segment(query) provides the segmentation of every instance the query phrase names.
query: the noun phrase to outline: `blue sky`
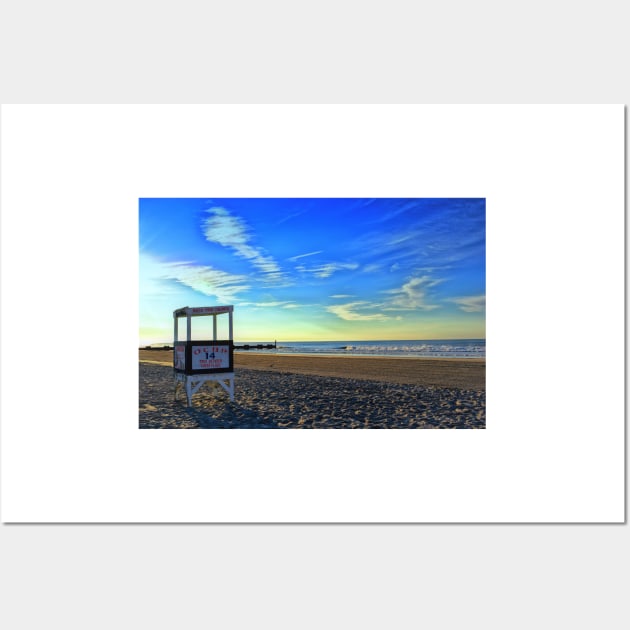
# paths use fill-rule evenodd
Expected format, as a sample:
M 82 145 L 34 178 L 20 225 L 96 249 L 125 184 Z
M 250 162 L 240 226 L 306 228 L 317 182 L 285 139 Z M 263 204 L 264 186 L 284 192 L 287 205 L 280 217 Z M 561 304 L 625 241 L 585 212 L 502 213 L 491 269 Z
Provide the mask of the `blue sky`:
M 140 344 L 172 342 L 172 310 L 184 306 L 234 305 L 234 338 L 239 341 L 446 339 L 485 338 L 485 199 L 177 199 L 141 199 L 139 203 L 140 273 Z

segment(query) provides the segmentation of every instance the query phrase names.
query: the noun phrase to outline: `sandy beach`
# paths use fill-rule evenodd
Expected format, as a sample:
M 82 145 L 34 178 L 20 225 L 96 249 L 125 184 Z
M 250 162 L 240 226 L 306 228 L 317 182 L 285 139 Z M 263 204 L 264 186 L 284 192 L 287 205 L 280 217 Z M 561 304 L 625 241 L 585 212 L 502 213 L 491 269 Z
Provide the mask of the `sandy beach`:
M 172 351 L 140 350 L 140 428 L 444 428 L 485 428 L 485 359 L 435 359 L 372 357 L 331 357 L 235 352 L 235 399 L 232 403 L 222 390 L 215 394 L 210 386 L 205 385 L 193 397 L 193 406 L 187 408 L 183 392 L 179 401 L 173 401 Z

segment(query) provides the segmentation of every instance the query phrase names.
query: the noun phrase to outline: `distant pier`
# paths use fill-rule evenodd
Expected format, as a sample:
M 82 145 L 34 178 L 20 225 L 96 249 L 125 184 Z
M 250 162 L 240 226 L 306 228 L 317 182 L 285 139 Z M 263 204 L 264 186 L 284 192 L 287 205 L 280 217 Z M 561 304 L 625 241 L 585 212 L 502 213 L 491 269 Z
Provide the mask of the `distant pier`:
M 243 350 L 266 349 L 277 349 L 277 341 L 274 341 L 274 343 L 260 344 L 254 344 L 234 345 L 233 347 L 234 349 Z
M 255 344 L 233 345 L 233 349 L 242 350 L 248 350 L 271 349 L 277 349 L 277 340 L 272 343 L 267 343 L 265 344 L 261 343 Z M 149 346 L 151 345 L 142 347 L 143 350 L 173 350 L 173 346 L 167 345 L 163 345 Z

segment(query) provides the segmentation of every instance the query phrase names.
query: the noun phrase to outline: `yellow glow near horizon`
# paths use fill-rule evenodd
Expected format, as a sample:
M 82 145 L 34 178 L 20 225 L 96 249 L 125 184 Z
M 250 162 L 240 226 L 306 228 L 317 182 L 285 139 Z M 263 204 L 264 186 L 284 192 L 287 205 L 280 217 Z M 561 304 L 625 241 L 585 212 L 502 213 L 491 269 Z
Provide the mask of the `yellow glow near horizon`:
M 470 317 L 465 321 L 454 317 L 441 318 L 433 315 L 422 322 L 415 321 L 379 322 L 346 322 L 342 320 L 325 321 L 314 319 L 310 321 L 296 319 L 295 314 L 287 315 L 277 312 L 283 309 L 264 309 L 271 312 L 248 317 L 239 321 L 238 310 L 234 311 L 234 338 L 237 342 L 310 341 L 373 341 L 463 339 L 485 339 L 485 320 L 484 316 Z M 140 345 L 164 343 L 171 343 L 173 339 L 173 325 L 160 327 L 140 328 Z M 193 337 L 201 338 L 205 331 L 211 331 L 211 322 L 200 326 L 196 320 L 193 325 Z M 218 338 L 227 337 L 227 333 L 220 324 Z M 180 322 L 180 338 L 185 337 L 185 324 Z

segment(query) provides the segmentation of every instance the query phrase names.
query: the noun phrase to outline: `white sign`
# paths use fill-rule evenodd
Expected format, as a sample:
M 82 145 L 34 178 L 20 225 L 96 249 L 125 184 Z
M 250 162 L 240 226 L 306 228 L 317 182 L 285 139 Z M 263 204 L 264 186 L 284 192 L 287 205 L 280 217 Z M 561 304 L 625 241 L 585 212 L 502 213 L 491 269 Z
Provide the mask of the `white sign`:
M 198 370 L 222 368 L 230 368 L 229 357 L 229 347 L 226 345 L 192 345 L 192 370 Z
M 174 368 L 184 370 L 185 368 L 185 345 L 177 345 L 174 349 Z
M 230 306 L 220 306 L 218 307 L 197 307 L 189 309 L 192 315 L 213 314 L 226 313 L 230 312 L 231 308 Z

